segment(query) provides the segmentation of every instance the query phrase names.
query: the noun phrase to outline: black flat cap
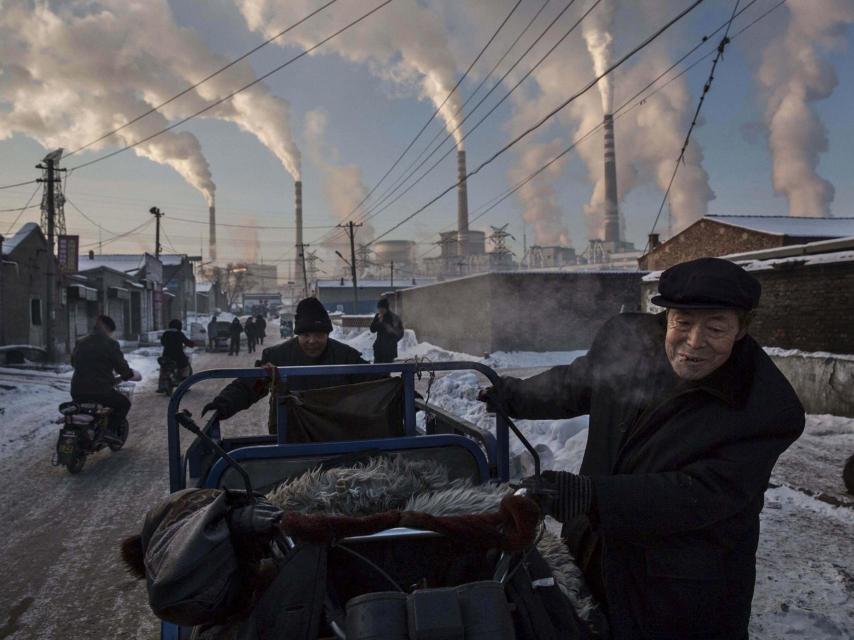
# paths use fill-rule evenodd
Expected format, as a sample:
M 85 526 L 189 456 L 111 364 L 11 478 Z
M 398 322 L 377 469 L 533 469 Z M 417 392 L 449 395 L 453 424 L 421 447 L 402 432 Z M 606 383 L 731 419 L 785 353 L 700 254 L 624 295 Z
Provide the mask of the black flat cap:
M 716 258 L 702 258 L 673 266 L 662 273 L 658 285 L 659 294 L 650 300 L 655 305 L 668 308 L 699 309 L 728 309 L 751 310 L 757 306 L 761 293 L 761 285 L 757 280 L 741 267 L 727 260 Z

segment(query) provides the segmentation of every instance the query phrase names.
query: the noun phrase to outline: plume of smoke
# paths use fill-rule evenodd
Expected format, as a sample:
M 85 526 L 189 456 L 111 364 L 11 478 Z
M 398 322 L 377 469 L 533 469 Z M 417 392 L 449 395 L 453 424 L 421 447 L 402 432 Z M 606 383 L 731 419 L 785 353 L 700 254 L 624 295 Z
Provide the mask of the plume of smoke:
M 790 216 L 828 216 L 834 196 L 833 185 L 818 175 L 817 170 L 820 154 L 828 149 L 827 132 L 813 106 L 814 102 L 829 97 L 838 83 L 834 67 L 820 56 L 822 51 L 843 45 L 845 28 L 854 22 L 854 4 L 848 0 L 827 0 L 819 6 L 807 0 L 791 0 L 787 4 L 790 22 L 783 37 L 772 39 L 763 52 L 757 78 L 766 99 L 765 117 L 769 133 L 769 146 L 772 158 L 772 179 L 774 190 L 787 198 Z
M 352 62 L 367 63 L 373 73 L 397 86 L 415 87 L 421 98 L 430 100 L 437 109 L 441 105 L 440 114 L 448 131 L 453 133 L 458 148 L 462 149 L 462 132 L 458 129 L 461 103 L 457 92 L 444 102 L 455 83 L 456 64 L 450 51 L 447 32 L 439 16 L 417 0 L 397 0 L 367 20 L 326 44 L 321 51 L 333 51 Z M 310 0 L 235 0 L 250 29 L 269 37 L 316 7 Z M 365 11 L 364 3 L 349 5 L 335 5 L 294 32 L 276 41 L 282 45 L 290 44 L 307 48 Z
M 326 141 L 327 118 L 325 112 L 318 110 L 312 110 L 305 115 L 306 150 L 313 164 L 318 167 L 322 175 L 322 186 L 325 200 L 330 210 L 338 221 L 343 222 L 367 194 L 367 189 L 363 182 L 361 168 L 354 164 L 340 164 L 338 151 Z M 375 232 L 370 222 L 365 222 L 358 232 L 358 243 L 366 243 L 374 238 Z M 349 242 L 342 241 L 341 246 L 349 249 Z
M 257 226 L 258 222 L 255 216 L 250 215 L 248 216 L 243 216 L 238 223 L 241 227 L 232 229 L 231 235 L 232 241 L 226 244 L 236 248 L 232 252 L 232 257 L 239 262 L 244 262 L 250 264 L 255 264 L 259 262 L 260 250 L 260 240 Z
M 571 246 L 570 235 L 562 210 L 557 201 L 557 194 L 553 183 L 563 172 L 563 161 L 557 161 L 541 174 L 520 188 L 516 193 L 517 198 L 523 206 L 522 219 L 533 227 L 535 244 L 547 246 L 555 245 Z M 558 137 L 546 143 L 528 144 L 520 156 L 517 162 L 508 173 L 508 177 L 511 182 L 521 181 L 559 153 L 566 143 Z
M 613 62 L 613 38 L 612 33 L 615 8 L 613 0 L 604 0 L 596 10 L 583 23 L 582 34 L 593 63 L 594 72 L 596 76 L 603 74 Z M 611 75 L 601 78 L 597 85 L 601 98 L 603 114 L 610 114 L 613 110 L 613 95 L 611 83 Z

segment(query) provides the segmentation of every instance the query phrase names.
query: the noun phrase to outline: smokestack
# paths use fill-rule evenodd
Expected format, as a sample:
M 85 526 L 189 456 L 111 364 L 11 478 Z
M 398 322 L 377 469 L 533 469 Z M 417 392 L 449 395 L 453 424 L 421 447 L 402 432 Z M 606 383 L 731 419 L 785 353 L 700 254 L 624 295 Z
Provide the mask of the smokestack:
M 302 181 L 295 181 L 295 216 L 296 238 L 295 277 L 295 281 L 298 287 L 302 283 L 305 287 L 305 277 L 303 271 L 304 262 L 303 229 L 302 190 Z
M 215 207 L 213 205 L 209 207 L 209 259 L 214 262 L 217 258 L 216 239 L 216 230 Z
M 466 235 L 469 231 L 468 206 L 466 179 L 466 155 L 464 150 L 459 150 L 457 154 L 458 162 L 458 209 L 457 213 L 458 221 L 458 230 L 460 249 L 460 255 L 466 255 Z
M 605 196 L 605 226 L 604 241 L 614 247 L 621 242 L 618 206 L 616 166 L 613 118 L 612 114 L 605 114 L 603 123 L 604 133 L 604 174 Z

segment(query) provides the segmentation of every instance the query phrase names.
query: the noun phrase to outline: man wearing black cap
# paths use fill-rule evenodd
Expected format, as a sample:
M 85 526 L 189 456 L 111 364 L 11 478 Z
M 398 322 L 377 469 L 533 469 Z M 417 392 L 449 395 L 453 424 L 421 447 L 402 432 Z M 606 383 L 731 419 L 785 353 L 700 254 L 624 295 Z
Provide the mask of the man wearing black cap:
M 594 591 L 608 611 L 614 640 L 645 638 L 701 638 L 709 640 L 747 638 L 755 575 L 755 560 L 764 492 L 777 457 L 803 432 L 804 411 L 789 383 L 747 331 L 752 313 L 760 298 L 760 284 L 739 266 L 723 259 L 707 258 L 676 265 L 662 274 L 653 303 L 667 309 L 662 315 L 624 314 L 610 319 L 599 332 L 586 356 L 528 379 L 503 378 L 501 384 L 480 394 L 491 407 L 520 418 L 553 419 L 589 414 L 588 443 L 579 473 L 545 472 L 537 494 L 545 511 L 563 523 L 563 536 Z
M 403 338 L 404 330 L 400 317 L 389 310 L 389 302 L 385 297 L 377 302 L 377 311 L 370 326 L 370 331 L 377 334 L 373 347 L 374 357 L 374 363 L 392 363 L 398 356 L 397 343 Z
M 273 365 L 277 367 L 294 366 L 368 364 L 355 348 L 328 337 L 333 329 L 330 317 L 318 298 L 310 297 L 300 301 L 296 309 L 294 330 L 295 336 L 278 345 L 264 349 L 255 366 Z M 247 408 L 267 394 L 269 385 L 264 380 L 252 379 L 237 379 L 230 383 L 209 403 L 205 406 L 203 412 L 217 409 L 220 419 L 226 419 L 238 412 Z M 365 376 L 339 375 L 296 377 L 287 381 L 287 389 L 297 391 L 323 388 L 365 381 Z M 271 410 L 269 418 L 270 431 L 275 433 L 274 416 Z

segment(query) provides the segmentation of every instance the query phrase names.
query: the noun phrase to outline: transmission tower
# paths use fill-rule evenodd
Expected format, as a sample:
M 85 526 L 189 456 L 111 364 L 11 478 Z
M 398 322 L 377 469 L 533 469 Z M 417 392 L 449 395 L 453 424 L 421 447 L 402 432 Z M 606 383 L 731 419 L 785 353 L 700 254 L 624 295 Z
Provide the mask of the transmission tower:
M 514 252 L 507 247 L 508 238 L 515 240 L 515 237 L 506 230 L 510 223 L 508 223 L 500 227 L 491 226 L 492 234 L 488 237 L 488 241 L 492 244 L 493 248 L 492 254 L 500 255 L 514 255 Z
M 45 230 L 48 229 L 49 223 L 48 219 L 49 215 L 48 194 L 49 190 L 53 189 L 53 195 L 54 217 L 53 224 L 56 236 L 62 235 L 66 235 L 66 228 L 64 212 L 64 208 L 65 198 L 62 189 L 62 182 L 57 173 L 64 170 L 54 166 L 52 177 L 48 175 L 49 168 L 44 165 L 42 180 L 44 187 L 42 191 L 41 213 L 40 222 L 41 228 Z M 57 163 L 61 154 L 61 150 L 55 153 Z

